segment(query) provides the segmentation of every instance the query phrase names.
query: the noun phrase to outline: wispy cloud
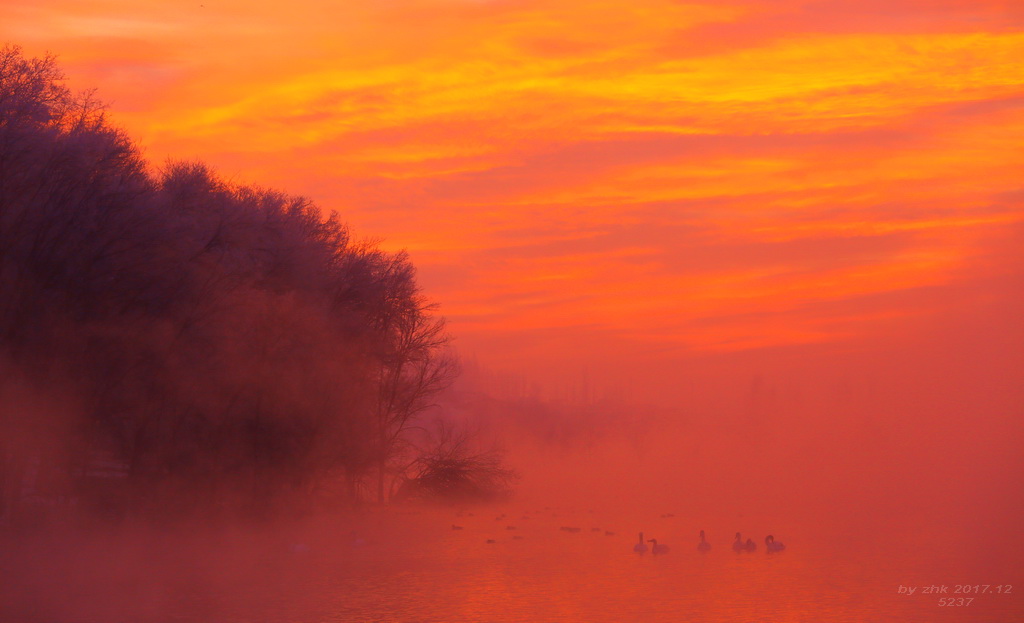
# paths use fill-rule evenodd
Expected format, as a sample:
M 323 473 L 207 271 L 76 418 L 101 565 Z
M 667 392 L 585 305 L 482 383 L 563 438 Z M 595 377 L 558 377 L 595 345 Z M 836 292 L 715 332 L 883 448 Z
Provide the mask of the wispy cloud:
M 360 4 L 228 2 L 189 5 L 103 0 L 85 4 L 53 1 L 0 9 L 6 32 L 37 51 L 52 49 L 67 57 L 79 83 L 97 87 L 152 157 L 205 157 L 233 177 L 288 188 L 341 211 L 358 229 L 414 251 L 424 283 L 469 347 L 494 345 L 495 333 L 549 335 L 556 330 L 581 353 L 598 348 L 586 332 L 669 348 L 714 351 L 881 336 L 903 318 L 939 313 L 957 303 L 933 295 L 937 288 L 960 288 L 992 278 L 994 267 L 979 260 L 992 240 L 1024 221 L 1018 167 L 1024 156 L 1024 10 L 1007 2 L 756 1 L 678 3 L 662 0 L 582 2 L 416 0 Z

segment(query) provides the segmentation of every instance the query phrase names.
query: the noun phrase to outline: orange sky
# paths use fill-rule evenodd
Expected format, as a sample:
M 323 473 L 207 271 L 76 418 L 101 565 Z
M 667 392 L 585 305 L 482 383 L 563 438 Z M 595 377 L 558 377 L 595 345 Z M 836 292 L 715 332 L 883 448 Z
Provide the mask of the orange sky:
M 666 0 L 382 0 L 373 2 L 230 0 L 42 0 L 30 3 L 4 0 L 0 6 L 0 40 L 23 45 L 28 54 L 57 53 L 76 87 L 93 87 L 156 164 L 168 158 L 205 159 L 233 180 L 275 186 L 340 211 L 358 232 L 411 251 L 428 294 L 442 304 L 462 352 L 492 367 L 551 379 L 578 378 L 582 369 L 611 385 L 649 379 L 723 356 L 804 347 L 884 351 L 896 336 L 924 330 L 924 342 L 954 332 L 955 343 L 970 343 L 975 329 L 993 344 L 1019 344 L 1024 226 L 1024 4 L 1013 0 L 733 0 L 686 3 Z

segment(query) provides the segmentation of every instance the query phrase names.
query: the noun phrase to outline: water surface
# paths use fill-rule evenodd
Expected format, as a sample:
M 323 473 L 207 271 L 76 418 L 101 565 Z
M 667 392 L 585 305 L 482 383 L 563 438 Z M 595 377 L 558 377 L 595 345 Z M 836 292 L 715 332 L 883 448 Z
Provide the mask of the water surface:
M 684 516 L 635 515 L 623 512 L 509 507 L 455 511 L 372 512 L 344 520 L 325 520 L 272 531 L 223 529 L 200 534 L 113 533 L 89 538 L 32 537 L 10 545 L 4 561 L 3 620 L 40 621 L 181 621 L 185 622 L 524 621 L 723 621 L 899 621 L 928 623 L 946 621 L 1016 622 L 1024 619 L 1019 585 L 1000 595 L 996 587 L 1020 582 L 1020 567 L 1007 552 L 956 546 L 958 534 L 910 529 L 839 534 L 826 525 L 770 527 L 788 549 L 782 554 L 766 554 L 761 525 L 750 525 L 758 552 L 737 554 L 730 547 L 735 526 L 693 526 Z M 639 527 L 672 548 L 665 556 L 632 552 Z M 705 529 L 714 548 L 706 555 L 696 551 L 698 530 Z M 954 594 L 957 585 L 987 585 L 990 594 Z M 940 598 L 974 598 L 969 606 L 940 606 Z M 947 586 L 948 594 L 924 594 L 930 585 Z

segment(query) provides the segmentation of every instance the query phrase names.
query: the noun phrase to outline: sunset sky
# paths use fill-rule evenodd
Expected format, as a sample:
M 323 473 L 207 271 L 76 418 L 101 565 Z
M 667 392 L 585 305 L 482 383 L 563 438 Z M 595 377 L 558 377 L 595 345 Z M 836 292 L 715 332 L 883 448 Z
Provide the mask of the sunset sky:
M 427 294 L 441 304 L 461 352 L 489 367 L 556 383 L 587 377 L 609 388 L 670 386 L 678 375 L 731 361 L 778 366 L 771 354 L 812 367 L 839 353 L 911 367 L 971 347 L 984 366 L 1020 364 L 1024 219 L 1024 4 L 1015 0 L 734 0 L 685 3 L 665 0 L 385 0 L 366 2 L 231 0 L 47 0 L 4 3 L 0 4 L 0 38 L 34 55 L 54 52 L 76 88 L 93 88 L 156 166 L 168 159 L 204 159 L 231 180 L 279 188 L 339 211 L 358 233 L 410 251 Z M 1000 384 L 1003 407 L 1021 394 Z

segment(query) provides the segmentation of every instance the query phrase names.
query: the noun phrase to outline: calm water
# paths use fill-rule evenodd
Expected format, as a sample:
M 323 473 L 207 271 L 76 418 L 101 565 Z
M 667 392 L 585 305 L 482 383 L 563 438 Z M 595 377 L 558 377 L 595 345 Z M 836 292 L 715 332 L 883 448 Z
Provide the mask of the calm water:
M 775 533 L 788 549 L 780 555 L 766 555 L 761 533 L 757 553 L 737 555 L 729 548 L 734 527 L 689 526 L 684 518 L 535 509 L 509 508 L 458 516 L 453 512 L 369 514 L 342 528 L 334 522 L 270 535 L 226 531 L 202 537 L 110 536 L 84 542 L 34 538 L 7 547 L 0 591 L 0 620 L 13 621 L 355 622 L 360 621 L 583 621 L 587 622 L 654 621 L 795 621 L 1024 622 L 1024 587 L 1016 557 L 958 547 L 960 535 L 901 530 L 882 537 L 848 535 L 841 539 L 824 526 Z M 632 551 L 638 527 L 672 547 L 667 555 L 637 554 Z M 1011 594 L 952 594 L 957 584 L 1014 585 Z M 714 548 L 705 556 L 696 551 L 696 531 L 705 527 Z M 974 597 L 969 607 L 939 607 L 939 597 Z M 949 587 L 950 594 L 921 594 L 931 584 Z M 918 587 L 914 595 L 899 594 L 899 587 Z M 561 525 L 581 528 L 576 534 L 558 529 Z

